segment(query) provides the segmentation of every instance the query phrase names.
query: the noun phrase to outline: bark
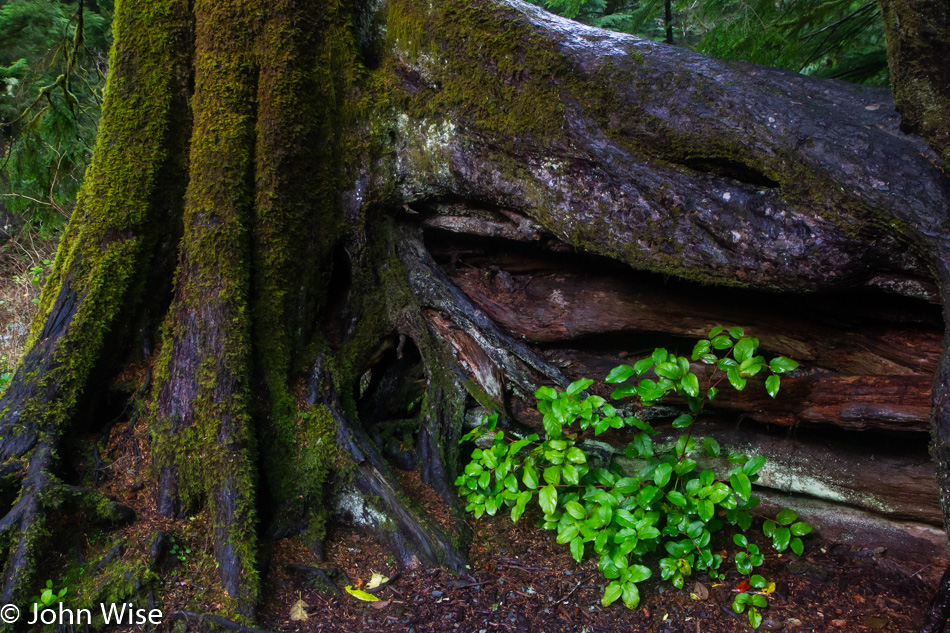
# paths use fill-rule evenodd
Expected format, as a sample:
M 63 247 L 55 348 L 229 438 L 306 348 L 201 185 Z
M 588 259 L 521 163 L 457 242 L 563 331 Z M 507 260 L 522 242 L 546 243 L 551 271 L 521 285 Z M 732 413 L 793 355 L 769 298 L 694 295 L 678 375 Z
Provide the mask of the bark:
M 491 407 L 513 426 L 532 426 L 531 395 L 542 383 L 563 385 L 661 344 L 681 349 L 716 323 L 740 323 L 759 336 L 766 351 L 797 357 L 804 367 L 785 382 L 778 406 L 746 394 L 720 400 L 717 416 L 804 429 L 790 440 L 755 433 L 731 439 L 816 457 L 825 449 L 804 430 L 833 428 L 839 466 L 816 469 L 820 482 L 838 481 L 840 501 L 898 518 L 939 519 L 920 450 L 934 371 L 935 454 L 945 498 L 950 415 L 945 406 L 950 381 L 938 296 L 946 297 L 949 182 L 923 140 L 902 132 L 888 93 L 755 66 L 711 60 L 690 52 L 574 24 L 516 0 L 389 1 L 385 6 L 328 1 L 317 12 L 292 1 L 165 2 L 119 4 L 116 43 L 97 151 L 38 316 L 31 348 L 0 404 L 0 452 L 6 535 L 3 598 L 20 599 L 35 589 L 37 556 L 63 496 L 100 509 L 91 519 L 119 524 L 123 511 L 76 484 L 83 470 L 58 463 L 67 438 L 100 431 L 104 399 L 92 397 L 135 361 L 149 367 L 133 408 L 142 410 L 153 462 L 155 506 L 170 522 L 197 515 L 207 522 L 222 589 L 229 597 L 218 624 L 249 631 L 261 593 L 258 538 L 299 537 L 320 557 L 328 520 L 344 518 L 378 532 L 402 565 L 443 565 L 464 574 L 467 528 L 457 513 L 439 526 L 411 503 L 393 468 L 412 468 L 452 509 L 462 422 Z M 147 595 L 150 587 L 107 580 L 97 586 L 119 600 Z M 861 430 L 861 445 L 890 457 L 871 463 L 852 448 Z M 902 494 L 877 482 L 883 475 L 907 484 Z M 896 438 L 912 448 L 886 452 Z M 672 401 L 658 415 L 677 412 Z
M 902 114 L 904 127 L 921 135 L 941 156 L 945 165 L 950 161 L 950 70 L 946 68 L 945 60 L 950 49 L 950 10 L 945 3 L 938 0 L 911 1 L 905 0 L 880 0 L 887 36 L 889 66 L 898 111 Z

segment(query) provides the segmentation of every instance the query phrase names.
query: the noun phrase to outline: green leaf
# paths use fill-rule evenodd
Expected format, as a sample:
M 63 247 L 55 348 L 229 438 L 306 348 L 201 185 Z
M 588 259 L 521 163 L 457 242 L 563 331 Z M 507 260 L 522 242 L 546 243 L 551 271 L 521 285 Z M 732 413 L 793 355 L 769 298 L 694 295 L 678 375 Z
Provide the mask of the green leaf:
M 799 367 L 799 363 L 791 359 L 784 357 L 777 357 L 771 361 L 769 365 L 771 371 L 777 374 L 786 373 Z
M 585 509 L 578 501 L 572 500 L 565 505 L 565 509 L 570 515 L 576 519 L 581 520 L 586 519 L 587 513 Z
M 673 490 L 667 493 L 667 499 L 672 503 L 677 506 L 681 507 L 685 507 L 687 502 L 685 496 L 681 492 Z
M 766 390 L 770 397 L 775 398 L 779 392 L 780 384 L 781 380 L 779 376 L 774 374 L 767 377 L 765 383 Z
M 651 526 L 645 526 L 638 529 L 638 538 L 641 540 L 653 540 L 657 539 L 661 535 L 660 531 L 656 528 Z
M 789 545 L 791 534 L 789 528 L 781 527 L 775 530 L 772 538 L 773 542 L 773 547 L 780 552 L 785 550 Z
M 645 459 L 648 459 L 654 455 L 653 444 L 652 440 L 648 434 L 644 433 L 639 433 L 631 443 L 638 456 Z
M 531 465 L 525 465 L 522 479 L 525 485 L 530 489 L 537 489 L 539 482 L 536 470 Z
M 653 366 L 654 362 L 652 358 L 644 358 L 634 364 L 634 371 L 637 376 L 639 376 L 648 371 Z
M 730 487 L 721 482 L 717 482 L 712 486 L 712 490 L 708 496 L 708 499 L 715 503 L 720 503 L 730 495 Z
M 557 491 L 553 485 L 548 485 L 541 489 L 539 496 L 539 504 L 545 514 L 552 514 L 556 508 L 557 500 Z
M 517 501 L 511 510 L 511 520 L 516 523 L 523 513 L 527 503 L 533 494 L 529 491 L 525 491 L 519 494 Z
M 759 373 L 765 365 L 764 360 L 761 356 L 756 356 L 742 361 L 739 366 L 740 375 L 747 377 L 753 376 Z
M 714 503 L 707 499 L 698 501 L 697 506 L 697 514 L 702 520 L 708 522 L 714 517 Z
M 704 437 L 703 442 L 704 448 L 708 456 L 713 457 L 718 457 L 721 451 L 720 446 L 717 441 L 713 438 L 709 437 Z
M 695 345 L 692 352 L 691 357 L 692 360 L 698 360 L 709 352 L 711 345 L 710 340 L 706 339 L 700 339 Z
M 766 597 L 762 595 L 756 594 L 750 594 L 750 603 L 756 607 L 763 608 L 768 606 L 768 602 Z
M 549 484 L 555 485 L 560 484 L 562 467 L 560 466 L 549 466 L 543 472 L 543 480 Z
M 628 582 L 623 584 L 622 591 L 622 596 L 625 606 L 630 609 L 636 609 L 640 602 L 640 598 L 638 588 L 634 582 Z
M 748 500 L 751 495 L 751 483 L 748 476 L 744 473 L 739 472 L 730 476 L 730 482 L 737 495 L 744 500 Z
M 678 559 L 682 558 L 694 547 L 690 541 L 682 542 L 668 541 L 664 546 L 671 557 Z
M 795 538 L 790 541 L 790 548 L 796 555 L 801 556 L 804 549 L 802 540 L 799 538 Z
M 695 398 L 699 396 L 699 383 L 698 378 L 694 373 L 690 372 L 684 376 L 681 382 L 684 391 L 690 396 Z
M 648 567 L 641 565 L 635 564 L 628 567 L 629 575 L 628 582 L 635 583 L 643 582 L 652 576 L 652 572 Z
M 585 452 L 576 446 L 571 446 L 568 450 L 565 455 L 568 461 L 575 464 L 582 463 L 586 463 L 587 459 L 587 456 Z
M 754 629 L 758 629 L 762 621 L 762 617 L 758 610 L 754 608 L 750 608 L 748 615 L 750 626 Z
M 733 343 L 730 337 L 725 335 L 717 336 L 711 340 L 711 344 L 713 348 L 719 350 L 728 349 L 732 347 Z
M 733 539 L 734 543 L 740 547 L 748 547 L 748 540 L 746 536 L 742 534 L 734 534 Z
M 744 331 L 741 327 L 735 326 L 737 327 L 730 328 L 729 333 L 733 338 L 737 339 L 741 339 L 744 335 Z
M 761 456 L 754 456 L 742 466 L 742 472 L 750 476 L 756 475 L 767 462 L 765 457 Z
M 667 361 L 669 355 L 666 349 L 662 348 L 656 348 L 651 356 L 653 363 L 658 365 Z
M 625 509 L 618 509 L 615 515 L 615 520 L 617 524 L 624 528 L 636 528 L 638 524 L 636 517 L 629 511 Z
M 748 594 L 742 593 L 738 593 L 734 599 L 733 604 L 733 610 L 737 613 L 743 613 L 749 601 Z
M 749 585 L 756 589 L 762 589 L 766 588 L 768 583 L 764 577 L 760 575 L 756 574 L 751 576 L 749 580 Z M 765 604 L 760 606 L 766 606 Z
M 578 535 L 580 527 L 577 523 L 563 523 L 563 522 L 558 525 L 558 534 L 556 540 L 557 544 L 567 544 Z
M 779 512 L 776 518 L 776 522 L 781 525 L 786 526 L 796 521 L 798 514 L 794 511 L 790 509 L 786 508 Z
M 594 380 L 585 378 L 573 382 L 567 387 L 566 392 L 569 395 L 574 395 L 583 391 L 593 384 Z
M 802 536 L 806 535 L 812 531 L 812 526 L 807 523 L 803 522 L 795 522 L 790 527 L 791 534 L 795 536 Z
M 571 540 L 570 545 L 570 549 L 572 556 L 577 563 L 580 563 L 582 561 L 584 552 L 584 540 L 578 536 Z
M 693 416 L 688 414 L 682 414 L 675 419 L 672 423 L 673 428 L 679 429 L 686 428 L 692 425 L 694 420 Z
M 547 386 L 542 386 L 534 394 L 536 399 L 541 400 L 553 401 L 558 398 L 558 394 L 556 390 L 551 387 Z
M 573 485 L 578 485 L 581 474 L 577 467 L 569 463 L 562 467 L 562 479 L 566 484 Z
M 613 580 L 606 588 L 601 601 L 602 606 L 607 607 L 621 597 L 623 590 L 621 583 Z
M 710 330 L 708 334 L 708 339 L 712 339 L 719 335 L 720 333 L 724 331 L 724 327 L 718 326 Z
M 629 494 L 638 490 L 640 486 L 639 480 L 631 477 L 625 477 L 616 481 L 616 482 L 613 486 L 613 492 L 624 494 Z
M 737 391 L 742 391 L 746 385 L 746 379 L 740 376 L 738 371 L 738 367 L 734 366 L 729 366 L 726 372 L 730 383 Z
M 666 362 L 657 365 L 655 372 L 657 375 L 672 380 L 679 380 L 682 376 L 682 372 L 679 366 L 676 363 Z
M 613 368 L 608 374 L 604 381 L 607 383 L 612 384 L 624 382 L 636 373 L 635 369 L 633 367 L 624 364 Z
M 678 462 L 674 468 L 675 474 L 682 476 L 687 474 L 695 469 L 697 465 L 696 461 L 690 458 L 686 458 L 679 462 Z
M 360 600 L 364 601 L 373 602 L 380 600 L 378 597 L 359 589 L 353 589 L 352 586 L 345 586 L 344 588 L 346 592 Z
M 554 413 L 543 415 L 542 423 L 548 438 L 556 438 L 560 436 L 562 431 L 563 423 Z
M 742 338 L 734 345 L 733 354 L 736 360 L 740 363 L 752 358 L 755 350 L 754 340 L 750 338 Z
M 654 472 L 654 482 L 659 487 L 665 486 L 669 481 L 673 470 L 671 465 L 667 463 L 660 463 Z
M 646 486 L 637 494 L 637 503 L 640 507 L 645 508 L 651 504 L 660 494 L 660 489 L 654 486 Z
M 615 400 L 618 400 L 623 398 L 635 396 L 639 394 L 638 387 L 634 385 L 625 385 L 620 387 L 619 387 L 612 392 L 610 397 Z

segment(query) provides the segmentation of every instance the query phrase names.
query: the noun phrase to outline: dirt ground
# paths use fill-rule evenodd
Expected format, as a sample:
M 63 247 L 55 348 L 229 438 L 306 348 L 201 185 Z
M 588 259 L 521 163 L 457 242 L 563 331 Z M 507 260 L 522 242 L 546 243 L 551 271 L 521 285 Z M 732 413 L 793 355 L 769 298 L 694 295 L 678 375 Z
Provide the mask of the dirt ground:
M 327 562 L 315 564 L 338 576 L 337 585 L 368 583 L 374 571 L 394 580 L 376 594 L 379 602 L 363 602 L 349 595 L 315 590 L 305 575 L 287 570 L 286 565 L 300 563 L 308 555 L 287 542 L 275 546 L 260 624 L 271 631 L 405 632 L 410 633 L 449 632 L 482 633 L 519 632 L 543 633 L 620 631 L 670 633 L 721 633 L 751 630 L 745 615 L 735 615 L 730 605 L 742 577 L 734 570 L 722 584 L 698 574 L 683 592 L 653 579 L 641 584 L 641 608 L 629 611 L 619 601 L 606 609 L 599 604 L 605 582 L 592 557 L 576 565 L 566 547 L 555 543 L 554 534 L 536 527 L 537 517 L 526 515 L 515 525 L 505 516 L 473 521 L 474 537 L 470 578 L 458 579 L 441 569 L 400 570 L 370 534 L 337 530 L 329 535 Z M 883 548 L 856 550 L 824 544 L 815 535 L 808 539 L 804 556 L 770 554 L 759 573 L 777 584 L 759 630 L 803 633 L 829 631 L 914 631 L 943 570 L 931 564 L 891 558 Z M 293 606 L 304 607 L 308 620 L 291 620 Z M 725 536 L 720 547 L 728 549 Z

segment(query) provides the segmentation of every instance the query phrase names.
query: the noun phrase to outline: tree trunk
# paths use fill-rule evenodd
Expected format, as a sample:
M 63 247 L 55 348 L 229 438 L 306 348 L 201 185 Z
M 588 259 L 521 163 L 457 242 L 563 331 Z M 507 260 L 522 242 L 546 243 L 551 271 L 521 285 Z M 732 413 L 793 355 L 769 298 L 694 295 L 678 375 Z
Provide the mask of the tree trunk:
M 107 96 L 92 166 L 42 299 L 29 350 L 0 404 L 0 462 L 6 514 L 3 600 L 21 601 L 36 589 L 44 543 L 55 538 L 63 499 L 90 509 L 89 519 L 113 526 L 129 519 L 127 509 L 78 484 L 85 472 L 64 456 L 85 438 L 109 431 L 107 387 L 139 366 L 129 428 L 148 438 L 157 511 L 168 518 L 199 517 L 209 525 L 228 618 L 252 622 L 261 591 L 259 538 L 303 537 L 319 556 L 328 520 L 338 516 L 380 531 L 403 565 L 444 565 L 465 574 L 465 526 L 460 516 L 441 526 L 410 504 L 392 469 L 411 468 L 453 509 L 460 429 L 481 407 L 499 410 L 509 425 L 535 426 L 530 397 L 540 384 L 563 384 L 662 343 L 680 349 L 718 322 L 747 324 L 767 349 L 806 361 L 775 406 L 747 395 L 723 400 L 718 414 L 781 426 L 844 429 L 835 441 L 886 446 L 896 437 L 909 444 L 892 469 L 919 471 L 932 374 L 937 371 L 934 424 L 950 429 L 945 399 L 950 380 L 938 296 L 946 297 L 949 182 L 924 142 L 901 131 L 888 92 L 744 64 L 711 60 L 691 52 L 574 24 L 516 0 L 389 0 L 387 5 L 324 1 L 317 10 L 289 0 L 120 2 Z M 82 596 L 90 602 L 148 594 L 148 582 L 131 587 L 118 570 Z M 918 515 L 904 502 L 891 515 L 934 520 L 934 491 L 921 485 Z M 937 434 L 937 467 L 946 501 L 946 435 Z M 857 477 L 855 494 L 890 494 Z

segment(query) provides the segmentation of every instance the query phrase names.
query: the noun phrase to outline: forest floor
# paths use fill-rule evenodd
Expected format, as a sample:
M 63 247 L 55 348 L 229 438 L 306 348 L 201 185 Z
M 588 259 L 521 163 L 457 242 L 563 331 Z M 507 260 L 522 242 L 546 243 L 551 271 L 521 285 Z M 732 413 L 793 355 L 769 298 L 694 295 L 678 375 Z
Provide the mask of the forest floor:
M 555 543 L 554 534 L 536 527 L 537 518 L 528 513 L 515 525 L 505 515 L 475 521 L 470 578 L 458 579 L 442 569 L 417 569 L 400 573 L 393 560 L 369 533 L 338 530 L 331 531 L 325 563 L 308 563 L 339 572 L 353 585 L 366 584 L 375 572 L 394 579 L 377 594 L 379 602 L 364 602 L 344 593 L 336 596 L 315 590 L 304 578 L 285 569 L 307 554 L 286 543 L 275 548 L 264 594 L 269 597 L 261 612 L 261 626 L 272 631 L 328 632 L 443 632 L 476 633 L 525 632 L 537 633 L 586 632 L 726 633 L 752 630 L 745 615 L 736 615 L 730 605 L 743 577 L 733 570 L 721 584 L 697 574 L 682 592 L 653 578 L 641 585 L 641 608 L 629 611 L 619 601 L 606 609 L 599 604 L 605 582 L 592 557 L 575 564 L 566 547 Z M 759 572 L 776 585 L 759 630 L 801 632 L 915 631 L 943 570 L 929 561 L 894 560 L 883 548 L 857 550 L 822 543 L 818 537 L 811 536 L 803 556 L 770 554 Z M 295 605 L 304 609 L 308 620 L 291 620 Z M 722 549 L 728 549 L 732 541 L 722 537 Z

